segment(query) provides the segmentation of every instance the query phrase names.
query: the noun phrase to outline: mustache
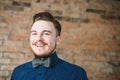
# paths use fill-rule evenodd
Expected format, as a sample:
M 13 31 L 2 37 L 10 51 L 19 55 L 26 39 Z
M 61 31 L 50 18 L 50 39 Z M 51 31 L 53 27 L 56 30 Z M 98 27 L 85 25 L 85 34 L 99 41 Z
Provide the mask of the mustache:
M 39 42 L 44 45 L 47 45 L 47 43 L 43 41 L 34 41 L 33 40 L 32 45 L 35 45 Z

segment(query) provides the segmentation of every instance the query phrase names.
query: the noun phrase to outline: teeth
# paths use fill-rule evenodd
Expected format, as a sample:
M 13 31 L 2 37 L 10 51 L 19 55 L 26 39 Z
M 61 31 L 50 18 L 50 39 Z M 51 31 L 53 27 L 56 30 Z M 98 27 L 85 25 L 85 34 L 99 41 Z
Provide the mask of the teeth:
M 42 47 L 42 45 L 35 45 L 38 47 Z
M 38 47 L 42 47 L 44 45 L 40 43 L 37 43 L 36 46 Z

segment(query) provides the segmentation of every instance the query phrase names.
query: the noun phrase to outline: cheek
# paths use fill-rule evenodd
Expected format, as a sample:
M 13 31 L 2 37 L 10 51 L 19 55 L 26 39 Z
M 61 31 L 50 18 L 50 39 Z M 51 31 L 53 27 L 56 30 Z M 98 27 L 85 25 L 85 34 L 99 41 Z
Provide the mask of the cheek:
M 33 37 L 31 35 L 29 39 L 31 45 L 32 43 L 35 39 L 34 37 Z
M 50 43 L 53 47 L 56 43 L 56 40 L 57 39 L 53 38 L 50 40 Z
M 31 41 L 35 40 L 35 36 L 31 36 L 29 37 L 30 41 Z
M 32 41 L 32 37 L 30 35 L 29 39 L 30 43 Z

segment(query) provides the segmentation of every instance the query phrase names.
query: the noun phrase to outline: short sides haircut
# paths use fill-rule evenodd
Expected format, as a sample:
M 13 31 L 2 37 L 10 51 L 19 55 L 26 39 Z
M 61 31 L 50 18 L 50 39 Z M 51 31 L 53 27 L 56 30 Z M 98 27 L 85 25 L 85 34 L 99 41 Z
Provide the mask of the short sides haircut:
M 55 27 L 56 31 L 56 36 L 60 36 L 61 34 L 61 25 L 58 20 L 55 19 L 54 16 L 53 16 L 48 12 L 40 12 L 36 14 L 33 16 L 33 23 L 37 21 L 42 20 L 49 21 L 53 23 Z

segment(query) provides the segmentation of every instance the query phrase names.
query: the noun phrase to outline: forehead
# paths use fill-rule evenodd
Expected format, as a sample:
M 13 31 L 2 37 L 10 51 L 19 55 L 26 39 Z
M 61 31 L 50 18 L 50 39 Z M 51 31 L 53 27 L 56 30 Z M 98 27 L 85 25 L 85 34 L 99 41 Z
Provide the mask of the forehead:
M 49 21 L 40 20 L 35 22 L 34 22 L 32 26 L 31 31 L 34 30 L 39 31 L 46 30 L 50 30 L 54 31 L 55 29 L 54 24 L 53 23 Z

